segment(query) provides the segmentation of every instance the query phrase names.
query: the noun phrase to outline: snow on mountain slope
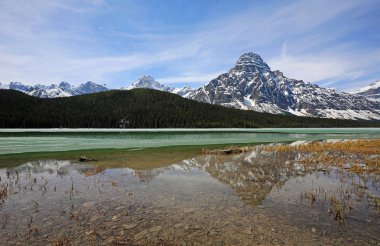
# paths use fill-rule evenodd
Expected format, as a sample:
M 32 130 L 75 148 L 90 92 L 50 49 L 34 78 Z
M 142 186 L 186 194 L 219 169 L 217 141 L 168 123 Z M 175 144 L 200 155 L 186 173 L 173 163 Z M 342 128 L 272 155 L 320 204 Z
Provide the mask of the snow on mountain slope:
M 365 87 L 355 91 L 354 94 L 360 96 L 362 96 L 370 100 L 376 101 L 380 102 L 380 80 L 379 80 L 372 83 Z
M 153 89 L 163 91 L 170 92 L 174 90 L 175 89 L 161 84 L 157 81 L 151 76 L 147 75 L 145 75 L 141 77 L 130 86 L 121 88 L 121 89 L 128 90 L 136 88 L 142 88 Z
M 154 89 L 177 94 L 183 97 L 199 101 L 240 109 L 279 114 L 291 114 L 299 116 L 306 116 L 348 119 L 373 119 L 380 120 L 380 81 L 375 82 L 353 94 L 337 92 L 333 89 L 320 87 L 314 84 L 306 83 L 301 80 L 290 79 L 286 77 L 279 71 L 272 71 L 259 55 L 250 52 L 242 55 L 228 72 L 220 75 L 199 89 L 193 89 L 189 87 L 174 88 L 161 84 L 151 76 L 147 75 L 141 77 L 130 86 L 121 89 L 145 88 Z M 63 81 L 58 85 L 39 85 L 33 86 L 25 85 L 19 82 L 12 82 L 8 85 L 0 83 L 0 88 L 18 90 L 33 96 L 45 98 L 64 97 L 106 91 L 107 87 L 89 81 L 77 87 Z
M 22 84 L 21 82 L 10 82 L 9 87 L 9 89 L 16 90 L 20 91 L 25 93 L 26 92 L 30 91 L 31 87 L 32 86 Z
M 279 71 L 271 71 L 270 67 L 265 63 L 259 55 L 250 52 L 244 54 L 239 58 L 234 67 L 226 73 L 222 74 L 186 97 L 195 100 L 240 109 L 253 110 L 261 112 L 288 114 L 292 114 L 302 116 L 310 116 L 331 118 L 354 119 L 380 119 L 380 107 L 379 103 L 368 100 L 364 98 L 346 93 L 339 93 L 333 89 L 320 87 L 310 83 L 306 83 L 301 80 L 290 79 L 286 77 Z
M 0 82 L 0 89 L 9 89 L 9 85 L 5 84 L 4 84 Z
M 99 92 L 108 91 L 108 88 L 104 85 L 100 85 L 90 81 L 87 82 L 83 84 L 80 84 L 77 90 L 80 94 L 87 94 Z
M 191 96 L 196 90 L 197 89 L 193 89 L 187 86 L 180 88 L 176 88 L 173 90 L 171 92 L 180 96 L 187 98 Z
M 49 85 L 42 85 L 38 84 L 33 86 L 25 85 L 19 82 L 12 82 L 8 85 L 4 84 L 0 84 L 0 89 L 10 89 L 17 90 L 32 96 L 43 98 L 47 98 L 66 97 L 72 96 L 92 93 L 104 91 L 108 90 L 104 85 L 100 85 L 89 81 L 77 87 L 66 82 L 62 82 L 58 85 L 53 84 Z

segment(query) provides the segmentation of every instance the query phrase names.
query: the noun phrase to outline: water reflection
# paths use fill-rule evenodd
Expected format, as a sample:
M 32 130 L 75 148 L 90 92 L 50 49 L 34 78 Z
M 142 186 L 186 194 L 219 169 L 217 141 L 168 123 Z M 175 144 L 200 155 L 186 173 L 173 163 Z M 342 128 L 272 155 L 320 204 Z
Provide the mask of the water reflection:
M 196 244 L 232 244 L 251 245 L 252 243 L 283 244 L 319 243 L 340 244 L 350 238 L 352 244 L 371 243 L 379 243 L 380 233 L 376 228 L 380 228 L 379 212 L 371 204 L 371 197 L 379 197 L 379 177 L 375 175 L 363 177 L 347 173 L 345 170 L 320 170 L 300 164 L 306 154 L 298 153 L 276 153 L 263 151 L 263 146 L 259 146 L 252 151 L 235 155 L 203 155 L 188 159 L 165 167 L 137 170 L 129 168 L 107 169 L 99 169 L 95 166 L 66 161 L 48 160 L 34 161 L 12 168 L 0 169 L 1 187 L 7 191 L 1 202 L 0 219 L 0 236 L 10 244 L 24 243 L 35 244 L 83 243 L 106 244 L 118 243 L 133 244 L 174 244 L 190 242 Z M 336 196 L 338 200 L 347 194 L 354 198 L 348 201 L 355 209 L 348 214 L 344 224 L 337 223 L 327 211 L 329 207 L 329 197 Z M 296 141 L 293 145 L 304 144 Z

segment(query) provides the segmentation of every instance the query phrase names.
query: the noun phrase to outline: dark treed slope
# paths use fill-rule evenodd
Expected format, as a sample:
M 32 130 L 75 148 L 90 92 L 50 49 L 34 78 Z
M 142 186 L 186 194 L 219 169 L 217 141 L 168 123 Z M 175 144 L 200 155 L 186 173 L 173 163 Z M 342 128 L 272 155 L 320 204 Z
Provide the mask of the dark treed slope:
M 324 119 L 279 115 L 232 109 L 189 100 L 170 93 L 146 89 L 134 89 L 129 91 L 110 91 L 64 98 L 44 99 L 29 96 L 15 90 L 0 90 L 0 128 L 7 128 L 118 128 L 122 127 L 129 128 L 196 128 L 224 127 L 228 128 L 247 127 L 345 127 L 372 126 L 379 126 L 379 123 L 371 122 Z

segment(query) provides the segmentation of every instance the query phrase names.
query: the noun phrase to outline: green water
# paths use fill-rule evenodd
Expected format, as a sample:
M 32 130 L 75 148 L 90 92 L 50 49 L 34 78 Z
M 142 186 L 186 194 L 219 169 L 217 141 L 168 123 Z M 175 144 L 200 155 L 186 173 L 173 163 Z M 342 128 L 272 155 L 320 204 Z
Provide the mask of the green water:
M 121 129 L 15 129 L 0 129 L 0 154 L 35 152 L 62 151 L 89 149 L 109 149 L 140 148 L 174 146 L 225 144 L 250 143 L 265 143 L 304 140 L 333 139 L 341 139 L 380 138 L 380 128 L 330 128 L 326 129 L 320 128 L 293 128 L 289 129 L 285 128 L 272 128 L 270 129 Z

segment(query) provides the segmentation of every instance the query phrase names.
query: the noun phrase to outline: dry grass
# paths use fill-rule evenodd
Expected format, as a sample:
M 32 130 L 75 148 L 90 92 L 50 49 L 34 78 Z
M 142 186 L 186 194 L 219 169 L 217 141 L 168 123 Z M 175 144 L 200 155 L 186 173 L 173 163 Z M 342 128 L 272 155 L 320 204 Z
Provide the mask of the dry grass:
M 346 205 L 344 202 L 338 200 L 335 196 L 331 196 L 330 199 L 330 204 L 329 213 L 334 215 L 335 216 L 335 220 L 342 221 L 344 221 L 346 217 L 345 215 Z
M 367 155 L 374 154 L 380 154 L 380 139 L 374 139 L 372 140 L 357 140 L 337 142 L 315 142 L 294 146 L 288 145 L 268 146 L 264 147 L 264 150 L 269 152 L 276 151 L 287 152 L 291 151 L 306 152 L 313 152 L 318 153 L 330 151 L 335 152 L 340 152 L 356 154 L 363 154 Z
M 348 169 L 351 172 L 359 174 L 369 173 L 374 174 L 380 174 L 380 158 L 376 155 L 380 155 L 380 139 L 375 139 L 371 140 L 353 140 L 338 142 L 311 142 L 311 143 L 294 146 L 288 145 L 266 146 L 262 150 L 269 152 L 295 152 L 304 153 L 305 155 L 299 162 L 310 167 L 323 166 L 323 169 L 332 166 Z

